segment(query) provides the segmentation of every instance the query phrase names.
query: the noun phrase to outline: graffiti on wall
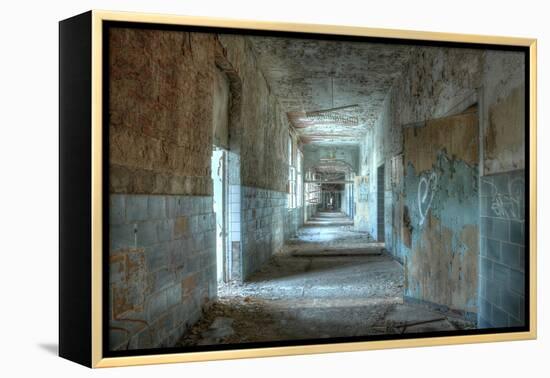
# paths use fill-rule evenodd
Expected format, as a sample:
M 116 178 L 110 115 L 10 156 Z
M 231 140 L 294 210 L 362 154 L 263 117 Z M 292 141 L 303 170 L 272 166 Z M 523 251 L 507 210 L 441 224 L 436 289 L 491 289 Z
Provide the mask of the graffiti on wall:
M 491 209 L 497 217 L 519 220 L 523 219 L 521 208 L 525 193 L 525 183 L 524 179 L 519 177 L 509 181 L 508 184 L 504 190 L 498 188 L 492 180 L 482 179 L 484 184 L 489 185 L 491 188 L 490 199 L 491 197 Z
M 360 177 L 358 180 L 358 202 L 368 202 L 368 179 L 365 175 L 365 177 Z
M 438 176 L 436 172 L 431 172 L 431 173 L 421 178 L 418 185 L 418 206 L 419 210 L 420 218 L 419 224 L 422 226 L 431 207 L 432 202 L 435 194 L 437 190 Z

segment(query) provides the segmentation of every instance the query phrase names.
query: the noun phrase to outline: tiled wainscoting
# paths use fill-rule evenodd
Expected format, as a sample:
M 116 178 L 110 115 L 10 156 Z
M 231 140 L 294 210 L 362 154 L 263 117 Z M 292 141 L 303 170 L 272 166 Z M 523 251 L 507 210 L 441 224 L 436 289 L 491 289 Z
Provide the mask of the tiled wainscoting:
M 109 333 L 110 347 L 114 350 L 171 346 L 183 335 L 187 328 L 199 319 L 204 304 L 216 295 L 215 223 L 211 197 L 164 195 L 123 195 L 111 195 L 110 224 L 110 246 L 109 269 L 110 276 L 109 299 L 110 310 Z
M 525 180 L 524 171 L 517 171 L 509 173 L 481 177 L 481 254 L 479 274 L 480 278 L 480 303 L 478 324 L 480 328 L 498 327 L 521 326 L 525 323 L 525 231 Z

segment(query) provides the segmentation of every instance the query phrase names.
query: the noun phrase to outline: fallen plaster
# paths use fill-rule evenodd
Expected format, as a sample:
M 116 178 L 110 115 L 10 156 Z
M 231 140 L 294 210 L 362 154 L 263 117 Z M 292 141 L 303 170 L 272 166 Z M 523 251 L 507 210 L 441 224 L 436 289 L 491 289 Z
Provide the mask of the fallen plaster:
M 322 253 L 344 243 L 350 247 L 377 245 L 368 234 L 351 231 L 342 226 L 308 226 L 302 228 L 296 238 L 286 245 L 282 253 L 274 255 L 268 263 L 243 284 L 232 284 L 221 287 L 218 299 L 212 303 L 202 318 L 180 341 L 180 346 L 228 344 L 284 340 L 295 340 L 408 333 L 432 331 L 450 331 L 473 327 L 473 325 L 450 316 L 418 305 L 403 303 L 403 267 L 384 251 L 374 254 L 338 256 L 327 256 Z M 296 256 L 293 251 L 306 249 L 312 255 Z M 320 253 L 314 256 L 315 249 Z

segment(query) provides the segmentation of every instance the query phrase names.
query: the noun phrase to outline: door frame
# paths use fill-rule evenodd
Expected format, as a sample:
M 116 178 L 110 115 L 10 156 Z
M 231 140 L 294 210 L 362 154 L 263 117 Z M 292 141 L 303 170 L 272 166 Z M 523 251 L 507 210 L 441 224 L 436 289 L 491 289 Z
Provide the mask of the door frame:
M 385 242 L 385 163 L 383 163 L 377 167 L 377 174 L 376 180 L 377 185 L 376 200 L 377 215 L 376 213 L 377 234 L 377 238 L 376 238 L 378 242 Z
M 217 281 L 226 283 L 230 281 L 231 263 L 231 251 L 229 237 L 229 212 L 229 186 L 228 182 L 229 178 L 228 171 L 228 150 L 214 145 L 213 148 L 213 156 L 215 151 L 221 151 L 221 157 L 220 157 L 222 173 L 221 181 L 222 201 L 221 207 L 222 209 L 220 216 L 222 220 L 221 224 L 222 250 L 222 259 L 221 278 L 218 272 L 218 268 L 216 268 Z M 216 234 L 216 260 L 218 263 L 218 214 L 215 212 Z M 213 207 L 214 205 L 215 197 L 214 186 L 213 189 Z M 211 175 L 214 176 L 214 171 Z

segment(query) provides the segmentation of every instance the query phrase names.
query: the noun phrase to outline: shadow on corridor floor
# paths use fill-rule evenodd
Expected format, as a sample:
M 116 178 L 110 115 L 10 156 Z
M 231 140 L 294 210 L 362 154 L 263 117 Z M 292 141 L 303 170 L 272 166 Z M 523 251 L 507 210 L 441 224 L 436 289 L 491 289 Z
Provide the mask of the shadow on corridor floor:
M 338 224 L 318 226 L 307 225 L 300 229 L 297 236 L 287 243 L 283 251 L 273 256 L 268 263 L 245 282 L 222 285 L 219 289 L 219 298 L 209 306 L 201 320 L 180 341 L 180 345 L 207 345 L 289 340 L 311 339 L 454 330 L 468 328 L 473 325 L 444 314 L 415 305 L 403 303 L 404 268 L 383 249 L 383 244 L 375 242 L 370 235 L 353 231 L 347 226 L 340 225 L 339 216 L 330 215 Z M 337 255 L 327 255 L 327 251 L 337 251 Z M 345 253 L 352 250 L 360 253 Z M 299 254 L 306 251 L 306 255 Z

